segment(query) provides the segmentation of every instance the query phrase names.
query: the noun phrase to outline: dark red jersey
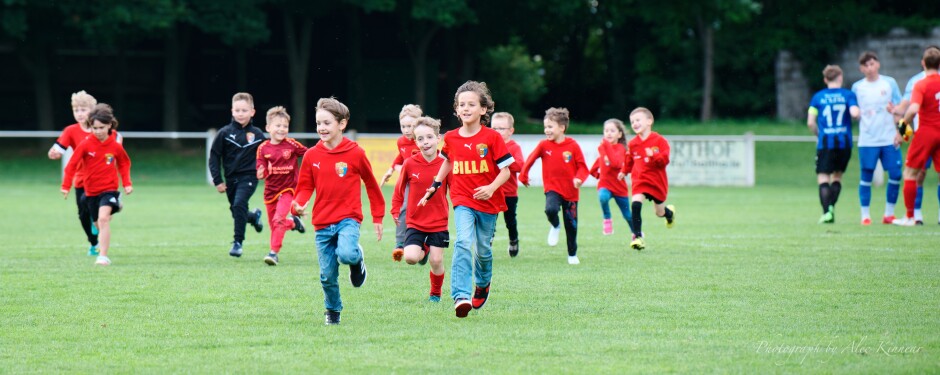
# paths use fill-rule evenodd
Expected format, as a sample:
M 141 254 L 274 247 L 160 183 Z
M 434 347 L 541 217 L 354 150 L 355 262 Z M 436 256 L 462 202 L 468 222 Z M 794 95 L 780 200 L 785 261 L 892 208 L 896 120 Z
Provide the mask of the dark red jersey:
M 444 161 L 440 156 L 429 162 L 420 153 L 405 160 L 392 199 L 391 214 L 395 218 L 400 211 L 404 199 L 405 190 L 409 186 L 407 199 L 406 218 L 407 227 L 416 229 L 420 231 L 429 233 L 445 231 L 448 227 L 449 206 L 446 196 L 450 176 L 442 182 L 435 195 L 430 198 L 425 206 L 421 207 L 417 205 L 426 193 L 426 189 L 432 184 Z
M 421 153 L 414 139 L 409 138 L 403 135 L 397 139 L 397 147 L 398 153 L 392 164 L 393 165 L 403 165 L 404 161 L 416 154 Z
M 256 168 L 264 168 L 265 178 L 264 200 L 266 204 L 274 202 L 285 192 L 293 192 L 297 182 L 297 175 L 298 171 L 297 160 L 307 151 L 307 147 L 292 138 L 285 138 L 281 143 L 273 144 L 270 139 L 265 141 L 257 148 Z
M 622 169 L 622 173 L 631 175 L 633 194 L 648 194 L 658 200 L 665 201 L 668 193 L 668 182 L 666 167 L 669 163 L 670 147 L 666 139 L 655 132 L 651 132 L 645 141 L 638 136 L 631 139 L 628 144 L 627 158 Z
M 528 157 L 519 178 L 524 183 L 528 183 L 528 173 L 536 160 L 542 158 L 542 170 L 543 184 L 545 192 L 553 191 L 557 193 L 566 201 L 575 202 L 579 200 L 579 189 L 574 186 L 573 179 L 578 178 L 583 182 L 589 174 L 582 151 L 577 143 L 573 138 L 566 137 L 559 143 L 546 139 L 540 142 Z
M 62 189 L 67 190 L 71 188 L 73 179 L 80 164 L 83 168 L 85 176 L 84 187 L 86 196 L 96 196 L 109 191 L 118 191 L 118 174 L 120 174 L 121 182 L 124 187 L 132 186 L 130 175 L 131 162 L 122 144 L 117 141 L 118 137 L 117 132 L 112 131 L 111 135 L 104 141 L 100 141 L 92 135 L 83 141 L 76 147 L 72 157 L 67 164 L 62 184 Z
M 466 137 L 460 135 L 459 128 L 447 132 L 444 137 L 444 145 L 440 154 L 452 163 L 451 180 L 451 200 L 454 206 L 464 206 L 484 213 L 497 214 L 507 209 L 504 197 L 500 189 L 496 189 L 489 200 L 478 200 L 473 197 L 476 188 L 493 183 L 502 168 L 507 168 L 514 161 L 499 133 L 483 125 L 476 134 Z
M 624 197 L 629 196 L 629 190 L 625 181 L 617 178 L 622 168 L 626 154 L 626 147 L 619 143 L 610 144 L 606 141 L 602 141 L 598 149 L 599 156 L 595 161 L 591 168 L 591 175 L 598 179 L 597 189 L 604 188 L 609 190 L 613 196 Z

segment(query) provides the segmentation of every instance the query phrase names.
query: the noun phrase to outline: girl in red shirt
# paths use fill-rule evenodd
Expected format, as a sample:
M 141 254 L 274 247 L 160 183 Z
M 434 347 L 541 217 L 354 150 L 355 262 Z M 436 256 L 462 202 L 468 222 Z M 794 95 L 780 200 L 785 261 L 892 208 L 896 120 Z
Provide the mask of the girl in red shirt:
M 618 119 L 608 119 L 604 124 L 602 141 L 598 148 L 598 156 L 591 168 L 591 175 L 598 179 L 597 191 L 603 217 L 603 235 L 611 235 L 613 230 L 609 200 L 613 198 L 628 225 L 632 229 L 632 219 L 630 211 L 630 199 L 628 186 L 623 179 L 617 177 L 623 165 L 626 153 L 626 130 L 622 121 Z

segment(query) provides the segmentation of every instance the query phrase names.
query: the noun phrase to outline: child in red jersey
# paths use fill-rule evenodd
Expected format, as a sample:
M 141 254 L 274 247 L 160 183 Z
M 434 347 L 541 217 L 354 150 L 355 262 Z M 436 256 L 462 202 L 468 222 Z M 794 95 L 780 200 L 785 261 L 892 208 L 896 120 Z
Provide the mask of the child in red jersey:
M 622 121 L 618 119 L 610 119 L 604 122 L 604 136 L 598 149 L 598 156 L 590 170 L 591 175 L 598 179 L 597 191 L 603 217 L 603 235 L 609 235 L 613 234 L 613 228 L 609 203 L 610 199 L 614 199 L 628 225 L 632 228 L 632 219 L 630 211 L 630 199 L 628 187 L 623 179 L 617 178 L 623 165 L 626 153 L 626 130 Z
M 359 287 L 365 282 L 367 275 L 363 250 L 359 242 L 360 223 L 363 219 L 361 198 L 360 179 L 365 183 L 377 239 L 381 241 L 385 202 L 364 150 L 356 143 L 342 136 L 349 119 L 349 110 L 344 104 L 333 98 L 321 98 L 316 105 L 316 121 L 320 142 L 304 154 L 293 206 L 293 214 L 301 215 L 315 191 L 311 221 L 316 231 L 316 241 L 320 270 L 320 279 L 325 298 L 325 321 L 327 325 L 339 324 L 342 304 L 338 282 L 338 268 L 340 263 L 349 265 L 351 282 L 354 287 Z
M 495 230 L 496 214 L 506 210 L 505 200 L 499 187 L 509 179 L 509 165 L 514 161 L 499 133 L 483 125 L 493 111 L 494 103 L 485 82 L 468 81 L 458 88 L 454 98 L 455 115 L 460 119 L 462 126 L 445 134 L 441 155 L 445 159 L 434 181 L 418 205 L 423 206 L 442 185 L 445 178 L 452 173 L 450 181 L 450 192 L 453 205 L 457 235 L 452 263 L 451 294 L 455 302 L 454 307 L 457 318 L 465 318 L 471 309 L 480 309 L 487 302 L 492 276 L 492 240 Z M 471 281 L 476 285 L 471 300 L 470 289 Z
M 627 174 L 631 175 L 633 194 L 632 199 L 633 239 L 630 246 L 638 251 L 645 248 L 645 242 L 643 238 L 641 212 L 643 198 L 654 201 L 656 216 L 665 218 L 667 228 L 672 228 L 674 221 L 675 206 L 665 204 L 668 191 L 668 184 L 666 167 L 669 163 L 670 147 L 666 139 L 657 133 L 651 130 L 654 120 L 652 113 L 644 107 L 638 107 L 631 112 L 630 116 L 631 128 L 638 135 L 629 141 L 627 149 L 627 157 L 618 177 L 623 178 Z
M 916 225 L 916 221 L 913 216 L 917 194 L 917 179 L 921 172 L 927 168 L 928 160 L 933 160 L 935 170 L 940 173 L 940 125 L 940 49 L 933 47 L 928 47 L 923 53 L 921 63 L 925 73 L 924 78 L 915 84 L 913 88 L 910 103 L 903 117 L 898 123 L 898 131 L 905 137 L 910 137 L 913 130 L 910 125 L 915 115 L 919 117 L 919 125 L 909 147 L 903 173 L 904 182 L 903 187 L 903 193 L 906 210 L 906 218 L 898 221 L 898 225 L 909 226 Z
M 66 168 L 61 188 L 62 195 L 67 198 L 79 164 L 83 165 L 85 176 L 84 203 L 99 231 L 98 255 L 95 264 L 106 266 L 111 264 L 108 254 L 111 234 L 110 225 L 111 215 L 120 211 L 122 207 L 118 190 L 118 174 L 120 174 L 125 193 L 129 195 L 133 192 L 130 176 L 131 162 L 122 144 L 117 141 L 116 130 L 118 123 L 110 106 L 102 103 L 97 105 L 85 121 L 92 129 L 93 138 L 88 138 L 78 145 Z
M 398 152 L 391 166 L 382 178 L 380 186 L 383 186 L 391 177 L 394 171 L 400 171 L 405 160 L 418 153 L 418 149 L 413 131 L 416 119 L 422 116 L 422 111 L 419 105 L 409 104 L 403 107 L 399 115 L 399 119 L 402 135 L 397 141 L 397 148 Z M 396 246 L 393 252 L 393 260 L 400 261 L 404 253 L 403 244 L 405 239 L 406 221 L 406 213 L 407 201 L 401 207 L 402 211 L 398 213 L 391 213 L 396 220 Z
M 574 265 L 580 263 L 577 253 L 577 204 L 579 200 L 580 187 L 589 174 L 581 149 L 573 138 L 566 137 L 565 133 L 569 124 L 569 111 L 564 108 L 548 108 L 543 121 L 546 138 L 529 154 L 518 180 L 525 186 L 529 185 L 528 173 L 536 160 L 542 158 L 542 172 L 544 191 L 546 198 L 545 212 L 551 225 L 547 241 L 549 246 L 557 245 L 560 228 L 558 213 L 562 209 L 567 241 L 568 263 Z
M 504 215 L 505 224 L 507 228 L 509 239 L 508 252 L 511 258 L 517 256 L 519 251 L 519 239 L 518 228 L 516 218 L 516 210 L 518 203 L 518 182 L 517 177 L 522 168 L 525 159 L 520 146 L 511 137 L 514 132 L 514 119 L 512 115 L 506 112 L 498 112 L 493 114 L 491 128 L 497 131 L 502 136 L 507 148 L 514 159 L 513 163 L 509 165 L 510 177 L 500 188 L 505 198 L 507 208 Z
M 422 187 L 431 185 L 435 175 L 445 160 L 439 156 L 437 147 L 440 140 L 440 121 L 429 117 L 420 117 L 415 121 L 414 136 L 420 152 L 406 159 L 401 169 L 400 176 L 393 195 L 391 213 L 397 224 L 399 220 L 395 215 L 400 211 L 402 204 L 407 204 L 407 228 L 404 243 L 404 259 L 409 264 L 424 264 L 431 261 L 429 302 L 440 302 L 441 292 L 445 272 L 443 266 L 443 249 L 449 246 L 448 220 L 449 206 L 445 193 L 438 194 L 430 199 L 424 207 L 416 206 L 425 192 Z M 446 191 L 448 184 L 445 178 L 440 188 Z
M 265 264 L 276 266 L 279 262 L 279 254 L 286 231 L 295 230 L 303 234 L 305 230 L 300 219 L 296 216 L 291 215 L 290 211 L 294 193 L 294 188 L 297 182 L 297 159 L 306 152 L 307 148 L 288 135 L 290 116 L 284 107 L 278 105 L 268 110 L 266 117 L 266 128 L 270 139 L 265 141 L 258 147 L 256 159 L 257 178 L 265 180 L 264 200 L 267 210 L 269 222 L 271 229 L 270 252 L 264 259 Z
M 74 151 L 81 142 L 91 136 L 91 128 L 85 125 L 88 115 L 94 108 L 97 103 L 96 99 L 84 91 L 71 94 L 72 113 L 76 123 L 68 126 L 64 129 L 54 145 L 49 149 L 48 154 L 49 159 L 56 160 L 60 159 L 69 147 Z M 83 203 L 84 193 L 84 173 L 81 162 L 76 165 L 75 177 L 73 183 L 79 220 L 90 246 L 87 255 L 98 256 L 98 231 L 91 219 L 92 215 L 87 210 Z M 118 133 L 117 139 L 120 144 L 121 140 Z

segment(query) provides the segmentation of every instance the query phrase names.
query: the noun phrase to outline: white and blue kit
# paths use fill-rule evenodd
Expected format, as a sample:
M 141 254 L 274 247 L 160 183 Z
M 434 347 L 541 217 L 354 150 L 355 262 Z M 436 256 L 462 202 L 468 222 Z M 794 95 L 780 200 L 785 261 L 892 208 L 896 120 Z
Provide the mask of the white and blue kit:
M 852 85 L 852 91 L 856 95 L 861 112 L 860 129 L 857 139 L 861 172 L 859 187 L 859 197 L 863 218 L 868 218 L 871 198 L 871 184 L 876 166 L 879 160 L 889 175 L 886 196 L 885 216 L 893 216 L 894 208 L 898 198 L 900 187 L 902 160 L 900 148 L 894 144 L 897 134 L 892 113 L 888 111 L 889 104 L 899 105 L 902 96 L 896 80 L 887 76 L 881 75 L 873 82 L 863 78 Z

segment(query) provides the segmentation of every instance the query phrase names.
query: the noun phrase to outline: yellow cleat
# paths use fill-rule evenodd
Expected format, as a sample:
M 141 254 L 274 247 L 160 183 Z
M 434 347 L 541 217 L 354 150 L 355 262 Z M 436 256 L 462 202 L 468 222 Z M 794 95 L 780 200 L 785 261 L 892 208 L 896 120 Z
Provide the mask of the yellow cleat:
M 639 251 L 645 248 L 645 242 L 643 238 L 644 237 L 635 237 L 630 244 L 632 248 L 638 251 Z
M 671 229 L 674 225 L 675 221 L 675 215 L 676 211 L 674 205 L 668 205 L 665 207 L 671 211 L 672 211 L 673 215 L 671 219 L 670 218 L 666 218 L 666 227 Z

